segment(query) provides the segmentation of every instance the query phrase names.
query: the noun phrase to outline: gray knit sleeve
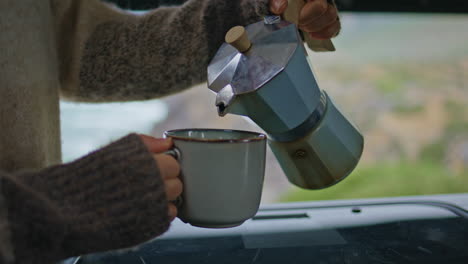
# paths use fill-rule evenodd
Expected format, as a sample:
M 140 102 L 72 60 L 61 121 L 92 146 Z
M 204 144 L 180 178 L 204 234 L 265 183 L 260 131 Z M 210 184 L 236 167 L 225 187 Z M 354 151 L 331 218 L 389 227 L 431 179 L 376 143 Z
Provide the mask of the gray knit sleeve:
M 166 231 L 169 226 L 168 208 L 163 183 L 156 163 L 138 136 L 132 134 L 108 146 L 72 163 L 51 167 L 38 172 L 25 172 L 12 174 L 0 173 L 0 193 L 2 200 L 0 206 L 0 243 L 0 263 L 51 263 L 67 257 L 90 253 L 130 247 L 146 241 Z
M 206 80 L 206 70 L 208 63 L 224 40 L 225 33 L 232 27 L 236 25 L 244 25 L 258 21 L 268 12 L 268 0 L 191 0 L 179 7 L 160 7 L 147 14 L 141 16 L 136 19 L 123 19 L 103 22 L 97 25 L 87 39 L 83 48 L 79 70 L 79 83 L 77 87 L 70 86 L 64 88 L 62 95 L 75 100 L 96 102 L 101 101 L 123 101 L 149 99 L 177 92 Z

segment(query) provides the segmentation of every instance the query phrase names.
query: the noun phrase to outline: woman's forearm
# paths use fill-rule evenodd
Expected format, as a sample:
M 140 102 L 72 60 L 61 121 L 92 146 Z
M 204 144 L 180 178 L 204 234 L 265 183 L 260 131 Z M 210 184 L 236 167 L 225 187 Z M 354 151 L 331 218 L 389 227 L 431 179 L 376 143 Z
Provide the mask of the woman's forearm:
M 81 7 L 81 13 L 77 16 L 78 26 L 80 19 L 84 21 L 95 18 L 102 22 L 91 24 L 92 30 L 84 30 L 88 35 L 76 35 L 81 46 L 74 46 L 72 61 L 78 65 L 74 67 L 67 66 L 69 71 L 64 74 L 64 86 L 62 92 L 64 96 L 74 100 L 95 102 L 106 101 L 123 101 L 148 99 L 162 96 L 180 91 L 206 79 L 206 68 L 210 60 L 223 41 L 224 35 L 232 26 L 248 24 L 260 20 L 262 14 L 266 14 L 268 9 L 268 0 L 240 0 L 236 1 L 214 0 L 191 0 L 179 7 L 162 7 L 141 15 L 130 14 L 101 3 L 100 8 L 105 9 L 106 19 L 99 18 L 100 11 Z M 85 22 L 81 25 L 91 25 Z M 62 49 L 62 53 L 69 52 Z

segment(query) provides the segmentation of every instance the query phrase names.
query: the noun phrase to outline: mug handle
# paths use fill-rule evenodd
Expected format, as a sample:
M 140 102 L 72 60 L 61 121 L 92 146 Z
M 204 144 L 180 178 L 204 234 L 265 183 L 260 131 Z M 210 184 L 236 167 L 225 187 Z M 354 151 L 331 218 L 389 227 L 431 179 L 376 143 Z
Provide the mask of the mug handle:
M 173 148 L 169 150 L 162 153 L 163 154 L 169 155 L 173 157 L 178 161 L 180 161 L 180 159 L 181 155 L 180 150 L 175 147 L 173 147 Z
M 162 153 L 163 154 L 169 155 L 173 157 L 178 161 L 180 161 L 180 159 L 181 155 L 180 150 L 175 147 L 173 147 L 173 148 L 169 150 Z M 179 209 L 182 205 L 183 204 L 183 200 L 182 196 L 178 196 L 174 201 L 169 201 L 171 202 Z

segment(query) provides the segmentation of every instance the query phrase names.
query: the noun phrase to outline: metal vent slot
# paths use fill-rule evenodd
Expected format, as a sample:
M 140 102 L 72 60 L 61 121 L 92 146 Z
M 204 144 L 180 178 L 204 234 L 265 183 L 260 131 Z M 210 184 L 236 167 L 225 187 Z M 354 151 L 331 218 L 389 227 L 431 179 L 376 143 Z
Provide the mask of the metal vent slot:
M 267 215 L 258 215 L 252 218 L 252 220 L 273 220 L 290 219 L 307 218 L 311 218 L 305 213 L 301 213 L 299 214 L 285 214 Z

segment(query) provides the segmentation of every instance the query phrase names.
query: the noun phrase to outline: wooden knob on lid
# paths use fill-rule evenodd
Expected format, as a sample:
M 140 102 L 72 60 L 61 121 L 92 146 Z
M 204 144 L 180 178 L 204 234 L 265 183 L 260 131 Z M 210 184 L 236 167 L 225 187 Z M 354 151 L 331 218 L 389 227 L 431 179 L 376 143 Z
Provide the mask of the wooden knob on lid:
M 240 26 L 235 26 L 228 31 L 225 37 L 225 41 L 229 44 L 236 48 L 239 52 L 245 52 L 249 50 L 252 45 L 252 44 L 249 39 L 246 31 L 244 27 Z

